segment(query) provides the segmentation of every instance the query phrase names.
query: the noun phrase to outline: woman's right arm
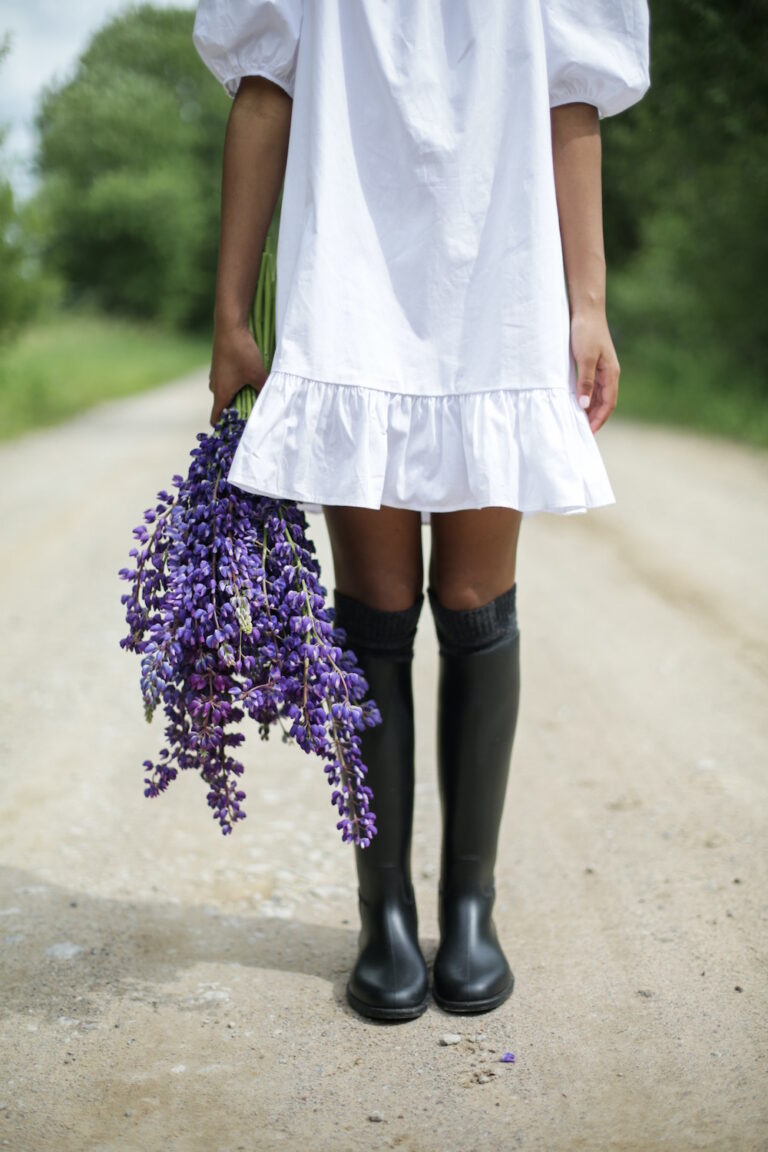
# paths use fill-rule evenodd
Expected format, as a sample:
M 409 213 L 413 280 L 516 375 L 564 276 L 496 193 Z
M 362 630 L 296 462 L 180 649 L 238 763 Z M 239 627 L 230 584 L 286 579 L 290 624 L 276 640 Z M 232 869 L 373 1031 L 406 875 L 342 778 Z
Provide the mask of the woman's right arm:
M 220 240 L 214 313 L 214 333 L 210 379 L 210 387 L 214 397 L 210 421 L 213 426 L 243 386 L 250 384 L 259 392 L 268 375 L 249 325 L 250 308 L 255 293 L 266 235 L 276 206 L 285 171 L 293 100 L 280 86 L 260 76 L 247 76 L 242 79 L 229 114 L 223 152 Z

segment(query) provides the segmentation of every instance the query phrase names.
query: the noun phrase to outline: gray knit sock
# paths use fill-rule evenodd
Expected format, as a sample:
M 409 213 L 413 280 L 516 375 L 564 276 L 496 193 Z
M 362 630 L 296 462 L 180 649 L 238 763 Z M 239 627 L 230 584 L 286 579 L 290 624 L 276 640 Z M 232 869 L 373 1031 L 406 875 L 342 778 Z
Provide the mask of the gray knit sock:
M 357 652 L 411 659 L 418 622 L 425 597 L 421 592 L 412 605 L 403 610 L 389 611 L 375 608 L 334 588 L 333 594 L 335 610 L 334 627 L 342 628 L 346 634 L 346 646 Z
M 441 654 L 450 654 L 486 650 L 519 634 L 516 607 L 516 583 L 489 602 L 471 609 L 450 609 L 441 604 L 433 588 L 427 589 Z

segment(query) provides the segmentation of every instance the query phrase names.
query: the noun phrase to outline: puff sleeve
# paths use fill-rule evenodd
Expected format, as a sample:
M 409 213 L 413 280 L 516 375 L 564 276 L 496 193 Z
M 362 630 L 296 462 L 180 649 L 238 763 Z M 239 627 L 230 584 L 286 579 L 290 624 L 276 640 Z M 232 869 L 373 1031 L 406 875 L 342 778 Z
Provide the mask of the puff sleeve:
M 584 102 L 596 105 L 600 119 L 621 112 L 640 100 L 650 86 L 649 65 L 649 13 L 647 0 L 591 0 L 587 5 L 580 0 L 541 0 L 551 108 L 568 102 Z
M 296 63 L 302 17 L 302 0 L 200 0 L 196 10 L 193 31 L 193 43 L 202 60 L 232 98 L 236 95 L 243 75 L 261 75 L 277 84 L 293 98 Z

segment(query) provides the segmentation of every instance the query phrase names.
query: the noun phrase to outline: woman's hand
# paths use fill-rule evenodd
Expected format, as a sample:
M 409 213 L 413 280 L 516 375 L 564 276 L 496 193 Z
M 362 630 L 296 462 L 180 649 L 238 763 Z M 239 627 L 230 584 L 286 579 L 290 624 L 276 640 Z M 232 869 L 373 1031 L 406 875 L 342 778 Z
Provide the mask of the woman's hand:
M 240 325 L 223 328 L 215 327 L 209 386 L 214 398 L 210 419 L 211 426 L 215 426 L 223 410 L 229 406 L 238 392 L 248 384 L 260 393 L 268 375 L 259 349 L 249 327 Z
M 610 334 L 604 309 L 596 308 L 589 310 L 576 310 L 571 318 L 571 347 L 578 371 L 577 394 L 580 403 L 587 411 L 593 434 L 603 425 L 617 404 L 620 366 Z

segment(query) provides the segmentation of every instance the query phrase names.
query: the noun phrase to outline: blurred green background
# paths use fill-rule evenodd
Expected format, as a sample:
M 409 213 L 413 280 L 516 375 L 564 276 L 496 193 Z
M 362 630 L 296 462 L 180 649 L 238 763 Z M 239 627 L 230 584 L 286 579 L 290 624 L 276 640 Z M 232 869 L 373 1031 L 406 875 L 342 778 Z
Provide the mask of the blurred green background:
M 44 89 L 35 114 L 37 187 L 21 201 L 6 176 L 0 176 L 0 438 L 60 420 L 99 400 L 153 386 L 209 361 L 219 228 L 221 161 L 229 98 L 198 57 L 192 43 L 193 10 L 143 5 L 125 10 L 102 25 L 90 40 L 71 76 Z M 602 121 L 605 231 L 608 268 L 608 318 L 622 367 L 619 415 L 686 426 L 768 446 L 768 344 L 762 286 L 768 246 L 765 216 L 768 188 L 768 69 L 768 10 L 765 4 L 703 0 L 651 3 L 651 88 L 643 100 L 626 112 Z M 0 73 L 13 46 L 7 38 L 0 48 Z

